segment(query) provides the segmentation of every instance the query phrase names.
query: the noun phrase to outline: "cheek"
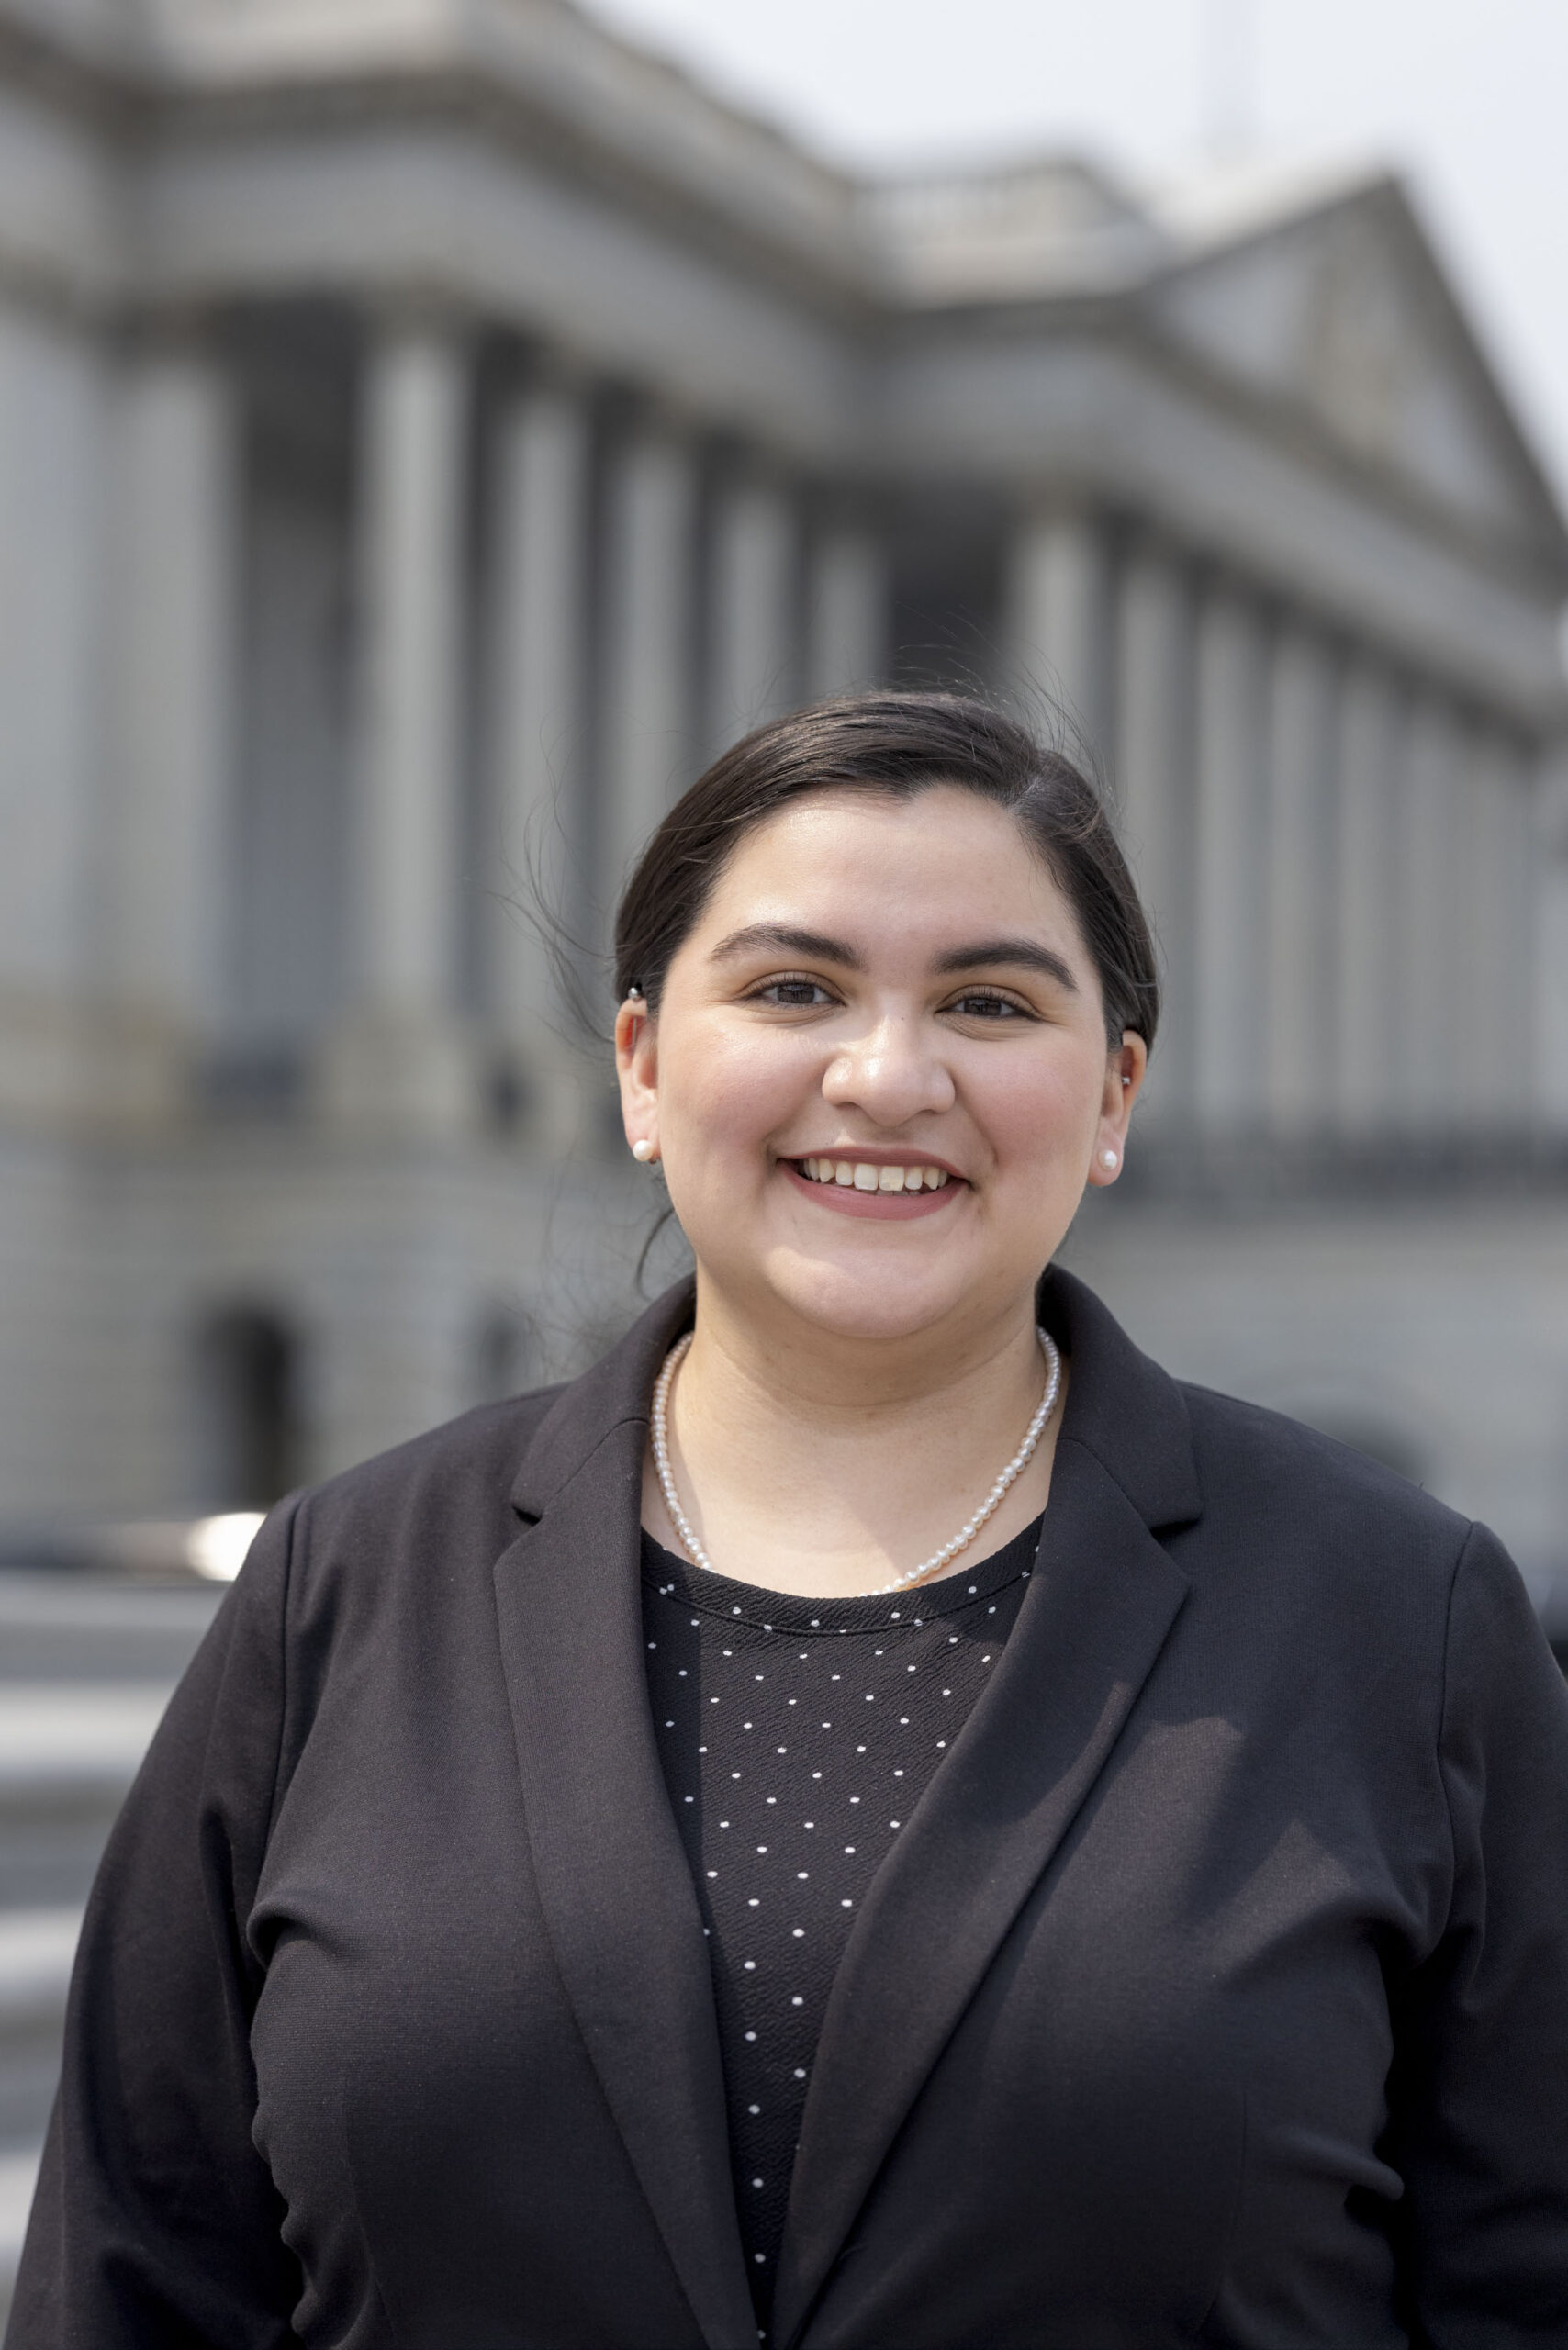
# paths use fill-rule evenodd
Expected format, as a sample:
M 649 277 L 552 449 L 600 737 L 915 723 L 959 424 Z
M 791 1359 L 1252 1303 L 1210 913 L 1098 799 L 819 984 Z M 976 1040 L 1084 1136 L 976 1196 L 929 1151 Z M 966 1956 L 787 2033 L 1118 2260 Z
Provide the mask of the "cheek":
M 1092 1138 L 1099 1119 L 1103 1075 L 1101 1060 L 1087 1050 L 1056 1049 L 1012 1069 L 995 1067 L 982 1070 L 969 1090 L 969 1099 L 1002 1166 L 1037 1170 L 1058 1161 L 1075 1161 Z
M 668 1142 L 678 1147 L 680 1129 L 700 1130 L 709 1149 L 728 1141 L 746 1154 L 812 1096 L 821 1082 L 821 1055 L 809 1049 L 792 1049 L 790 1038 L 717 1027 L 692 1030 L 678 1058 L 663 1066 L 661 1091 L 670 1128 Z

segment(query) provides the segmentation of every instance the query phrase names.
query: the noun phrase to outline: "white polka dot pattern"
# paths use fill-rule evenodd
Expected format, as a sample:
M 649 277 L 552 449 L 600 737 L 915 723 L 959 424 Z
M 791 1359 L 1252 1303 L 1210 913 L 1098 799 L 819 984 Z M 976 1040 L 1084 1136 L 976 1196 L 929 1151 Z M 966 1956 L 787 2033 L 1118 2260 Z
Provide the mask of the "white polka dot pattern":
M 792 1598 L 710 1574 L 644 1538 L 645 1644 L 652 1716 L 673 1809 L 691 1863 L 711 1955 L 726 2078 L 737 2201 L 762 2339 L 811 2068 L 834 1975 L 871 1882 L 993 1671 L 1029 1579 L 1040 1534 L 1038 1524 L 980 1564 L 912 1594 L 879 1595 L 836 1603 Z

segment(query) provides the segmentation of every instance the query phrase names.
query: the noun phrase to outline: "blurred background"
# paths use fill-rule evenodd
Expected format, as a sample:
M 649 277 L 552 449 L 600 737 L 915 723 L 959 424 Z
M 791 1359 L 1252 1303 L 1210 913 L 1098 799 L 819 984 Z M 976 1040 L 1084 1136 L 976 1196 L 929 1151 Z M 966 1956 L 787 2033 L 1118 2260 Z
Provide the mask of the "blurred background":
M 1087 1208 L 1065 1254 L 1171 1370 L 1293 1412 L 1376 1455 L 1503 1533 L 1556 1638 L 1568 1643 L 1568 586 L 1566 15 L 1550 0 L 0 0 L 0 2306 L 48 2101 L 64 1977 L 92 1859 L 170 1684 L 268 1501 L 466 1406 L 581 1366 L 632 1318 L 654 1193 L 623 1153 L 601 1045 L 607 914 L 636 848 L 673 795 L 741 727 L 826 690 L 880 678 L 980 686 L 1050 717 L 1111 793 L 1160 933 L 1170 1011 L 1123 1181 Z

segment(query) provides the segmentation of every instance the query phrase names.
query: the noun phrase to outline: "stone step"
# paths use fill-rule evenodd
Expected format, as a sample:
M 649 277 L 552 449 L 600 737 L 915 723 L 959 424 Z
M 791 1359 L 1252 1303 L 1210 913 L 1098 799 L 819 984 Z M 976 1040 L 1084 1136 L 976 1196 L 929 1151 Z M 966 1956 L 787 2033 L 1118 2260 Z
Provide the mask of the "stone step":
M 46 2125 L 58 2072 L 65 2002 L 82 1914 L 78 1908 L 63 1907 L 0 1912 L 0 2147 L 38 2141 Z
M 35 2144 L 9 2149 L 0 2146 L 0 2325 L 4 2322 L 9 2308 L 39 2159 L 40 2147 Z
M 64 2006 L 82 1913 L 74 1907 L 0 1913 L 0 2324 L 8 2310 L 41 2146 L 57 2080 Z
M 165 1682 L 105 1684 L 76 1682 L 0 1684 L 0 1911 L 82 1902 L 88 1890 L 104 1842 L 167 1702 L 171 1688 Z
M 63 2009 L 81 1910 L 106 1836 L 174 1685 L 222 1597 L 221 1589 L 140 1585 L 123 1578 L 0 1570 L 0 2329 L 4 2326 L 57 2074 Z
M 68 1681 L 173 1683 L 184 1668 L 224 1595 L 214 1584 L 166 1586 L 140 1584 L 125 1578 L 84 1575 L 61 1571 L 0 1569 L 0 1697 L 12 1684 Z

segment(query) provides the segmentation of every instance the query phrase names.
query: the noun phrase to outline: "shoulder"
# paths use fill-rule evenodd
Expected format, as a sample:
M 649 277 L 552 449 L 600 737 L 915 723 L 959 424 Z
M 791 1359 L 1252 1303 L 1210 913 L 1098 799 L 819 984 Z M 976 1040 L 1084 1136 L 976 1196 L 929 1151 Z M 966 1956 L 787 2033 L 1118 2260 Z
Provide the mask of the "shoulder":
M 1394 1572 L 1403 1566 L 1445 1577 L 1450 1575 L 1473 1529 L 1471 1521 L 1388 1467 L 1281 1413 L 1204 1388 L 1182 1384 L 1204 1505 L 1203 1521 L 1214 1540 L 1238 1539 L 1290 1561 L 1307 1555 L 1351 1572 Z
M 1309 1558 L 1340 1563 L 1408 1554 L 1451 1566 L 1464 1542 L 1469 1523 L 1395 1472 L 1282 1414 L 1178 1379 L 1140 1349 L 1098 1298 L 1081 1283 L 1054 1269 L 1041 1292 L 1042 1315 L 1055 1321 L 1072 1358 L 1072 1378 L 1062 1431 L 1093 1454 L 1148 1527 L 1190 1559 L 1213 1570 L 1232 1553 L 1254 1579 L 1297 1569 Z
M 551 1388 L 478 1408 L 285 1498 L 267 1516 L 208 1638 L 223 1642 L 223 1680 L 249 1710 L 271 1707 L 279 1785 L 289 1776 L 330 1688 L 351 1659 L 356 1674 L 374 1658 L 388 1669 L 415 1659 L 420 1671 L 433 1667 L 437 1652 L 465 1653 L 485 1639 L 493 1607 L 493 1569 L 521 1531 L 512 1496 L 522 1461 L 561 1391 Z
M 406 1595 L 439 1583 L 449 1595 L 487 1582 L 490 1569 L 519 1531 L 512 1494 L 529 1449 L 562 1390 L 551 1387 L 476 1409 L 283 1499 L 259 1530 L 233 1595 L 240 1610 L 283 1621 L 286 1641 L 314 1645 L 330 1629 L 334 1639 L 356 1626 L 366 1632 Z
M 1305 1509 L 1315 1526 L 1339 1531 L 1352 1525 L 1381 1528 L 1417 1544 L 1431 1543 L 1450 1553 L 1462 1544 L 1471 1522 L 1388 1466 L 1282 1413 L 1196 1385 L 1176 1382 L 1186 1407 L 1205 1505 L 1285 1516 Z
M 1409 1650 L 1440 1669 L 1460 1566 L 1482 1541 L 1517 1583 L 1517 1572 L 1486 1532 L 1393 1470 L 1282 1414 L 1202 1388 L 1182 1385 L 1202 1499 L 1201 1515 L 1171 1546 L 1191 1573 L 1242 1621 L 1290 1628 L 1300 1652 L 1325 1655 L 1346 1643 L 1386 1658 Z
M 318 1528 L 440 1504 L 443 1496 L 487 1497 L 509 1505 L 511 1488 L 533 1438 L 564 1389 L 554 1385 L 476 1408 L 332 1476 L 299 1496 Z

